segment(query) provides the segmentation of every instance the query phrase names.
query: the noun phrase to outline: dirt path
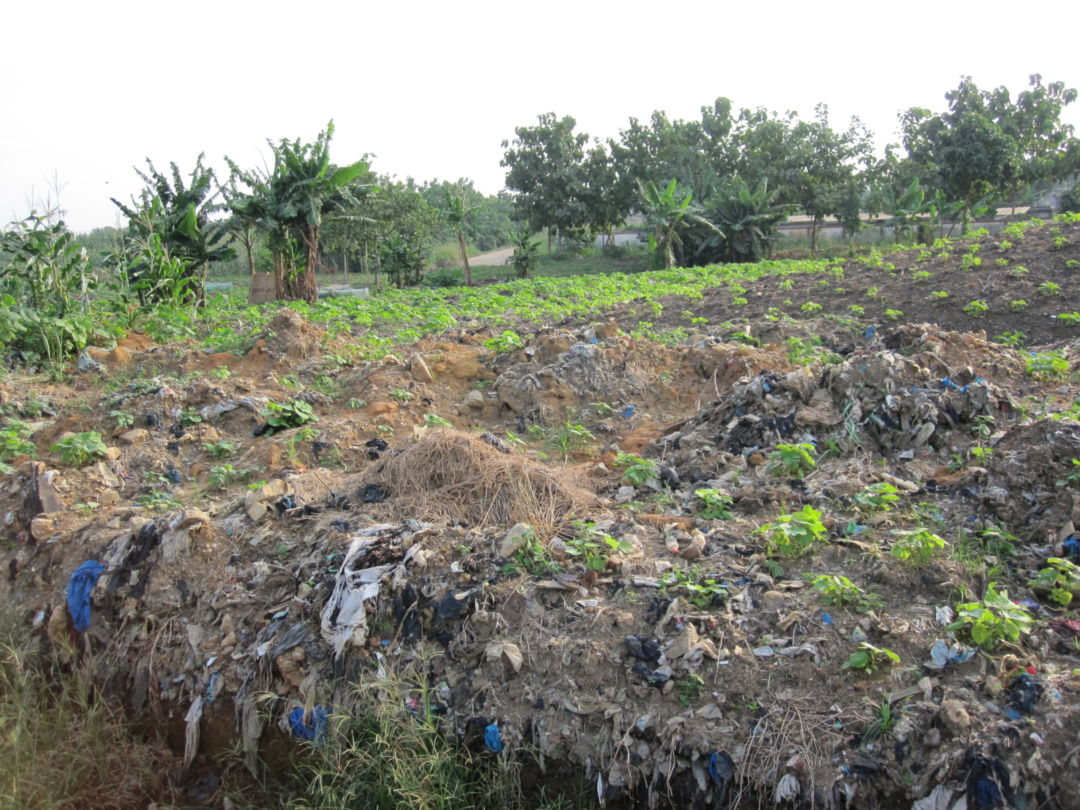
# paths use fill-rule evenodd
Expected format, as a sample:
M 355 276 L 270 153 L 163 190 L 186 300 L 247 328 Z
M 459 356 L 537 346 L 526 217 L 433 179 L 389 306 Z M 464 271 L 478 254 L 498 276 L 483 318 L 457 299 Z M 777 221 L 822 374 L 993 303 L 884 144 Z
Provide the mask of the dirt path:
M 486 253 L 471 257 L 469 258 L 470 266 L 505 266 L 513 254 L 513 248 L 506 248 Z

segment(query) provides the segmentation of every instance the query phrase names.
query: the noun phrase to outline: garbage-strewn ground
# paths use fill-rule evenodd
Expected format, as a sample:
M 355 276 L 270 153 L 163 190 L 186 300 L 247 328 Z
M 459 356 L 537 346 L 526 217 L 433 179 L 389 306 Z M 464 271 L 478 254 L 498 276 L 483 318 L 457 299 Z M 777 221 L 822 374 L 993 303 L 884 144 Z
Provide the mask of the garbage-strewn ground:
M 353 683 L 385 674 L 426 685 L 401 712 L 436 711 L 446 734 L 482 756 L 523 756 L 537 773 L 577 774 L 607 807 L 740 807 L 774 805 L 875 808 L 1070 808 L 1080 805 L 1080 619 L 1067 597 L 1080 595 L 1069 561 L 1080 565 L 1080 395 L 1076 367 L 1080 314 L 1076 281 L 1080 225 L 1047 226 L 835 265 L 833 272 L 767 278 L 654 301 L 635 301 L 549 325 L 464 326 L 399 347 L 381 361 L 351 363 L 342 357 L 351 337 L 281 309 L 255 347 L 241 356 L 129 336 L 115 349 L 96 351 L 62 384 L 11 375 L 0 385 L 2 412 L 27 424 L 39 458 L 17 457 L 0 485 L 5 561 L 4 593 L 56 647 L 102 657 L 101 684 L 134 714 L 154 719 L 191 772 L 189 801 L 221 806 L 214 756 L 232 745 L 254 770 L 316 731 L 322 714 L 347 710 Z M 89 629 L 77 631 L 66 594 L 73 571 L 90 559 L 104 566 L 90 594 Z M 49 448 L 64 437 L 94 430 L 106 435 L 107 453 L 77 467 Z M 306 403 L 319 420 L 295 427 L 268 425 L 268 404 Z M 1018 638 L 991 612 L 970 632 L 982 604 L 1015 614 Z

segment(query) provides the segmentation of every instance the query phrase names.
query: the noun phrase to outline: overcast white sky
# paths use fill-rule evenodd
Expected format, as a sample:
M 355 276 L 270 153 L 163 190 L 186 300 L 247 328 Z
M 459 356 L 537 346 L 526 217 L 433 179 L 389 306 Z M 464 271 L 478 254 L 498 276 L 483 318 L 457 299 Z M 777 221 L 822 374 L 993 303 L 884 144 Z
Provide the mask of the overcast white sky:
M 1051 0 L 1023 5 L 992 0 L 885 3 L 847 2 L 598 2 L 587 0 L 339 3 L 218 0 L 214 2 L 15 0 L 5 5 L 0 44 L 0 224 L 25 213 L 58 177 L 69 226 L 80 231 L 117 222 L 110 196 L 126 199 L 141 185 L 131 167 L 150 157 L 160 169 L 175 160 L 186 173 L 201 150 L 217 166 L 225 153 L 247 166 L 262 164 L 268 138 L 313 138 L 331 117 L 337 126 L 331 157 L 341 164 L 373 152 L 376 171 L 423 179 L 468 177 L 489 194 L 502 187 L 501 142 L 546 110 L 575 116 L 579 130 L 600 137 L 616 136 L 631 115 L 646 119 L 655 108 L 686 119 L 720 95 L 737 105 L 810 113 L 819 100 L 829 104 L 837 128 L 856 113 L 873 129 L 879 146 L 895 138 L 896 113 L 912 105 L 943 109 L 943 94 L 969 73 L 982 88 L 1005 84 L 1014 94 L 1026 87 L 1029 73 L 1080 85 L 1080 57 L 1076 48 L 1080 6 L 1075 0 Z M 1066 119 L 1080 128 L 1080 103 L 1067 108 Z

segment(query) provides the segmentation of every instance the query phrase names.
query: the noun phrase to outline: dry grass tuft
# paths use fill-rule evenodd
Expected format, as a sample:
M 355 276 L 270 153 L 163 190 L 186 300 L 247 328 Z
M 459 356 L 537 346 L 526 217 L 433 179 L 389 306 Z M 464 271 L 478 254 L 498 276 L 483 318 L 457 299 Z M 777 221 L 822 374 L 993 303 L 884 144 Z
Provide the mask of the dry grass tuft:
M 394 505 L 404 516 L 465 521 L 474 525 L 529 523 L 542 532 L 555 532 L 596 500 L 573 471 L 547 468 L 518 453 L 503 454 L 479 438 L 448 429 L 429 430 L 379 466 L 367 477 L 368 482 L 381 484 L 390 492 Z

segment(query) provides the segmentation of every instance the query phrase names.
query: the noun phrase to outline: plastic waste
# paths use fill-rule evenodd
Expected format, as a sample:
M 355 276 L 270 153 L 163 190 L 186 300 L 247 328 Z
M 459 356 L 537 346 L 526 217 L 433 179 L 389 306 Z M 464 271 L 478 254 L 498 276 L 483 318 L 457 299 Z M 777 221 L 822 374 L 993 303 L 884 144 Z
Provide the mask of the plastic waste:
M 363 503 L 378 503 L 386 500 L 389 496 L 387 490 L 377 484 L 368 484 L 360 488 L 357 494 Z
M 1080 558 L 1080 539 L 1075 535 L 1071 535 L 1063 541 L 1062 552 L 1062 556 L 1070 558 Z
M 924 662 L 924 666 L 930 669 L 941 670 L 952 664 L 960 664 L 968 661 L 975 656 L 975 650 L 964 645 L 960 644 L 949 645 L 945 640 L 937 639 L 930 650 L 930 660 Z
M 288 718 L 291 731 L 294 738 L 305 740 L 318 744 L 324 736 L 330 713 L 328 708 L 316 705 L 311 711 L 306 713 L 303 707 L 297 706 L 290 712 Z
M 1032 711 L 1041 698 L 1045 690 L 1043 684 L 1035 677 L 1027 673 L 1022 673 L 1010 685 L 1008 691 L 1008 700 L 1013 709 L 1023 714 L 1027 714 Z
M 94 560 L 88 560 L 81 564 L 70 576 L 67 591 L 67 604 L 74 628 L 79 632 L 84 632 L 89 628 L 91 621 L 91 593 L 99 577 L 105 570 L 105 566 Z
M 624 640 L 628 651 L 636 658 L 649 663 L 658 664 L 661 653 L 660 645 L 656 641 L 642 638 L 632 635 L 627 635 Z
M 491 723 L 484 728 L 484 742 L 489 751 L 496 753 L 501 753 L 504 749 L 504 745 L 502 741 L 499 728 L 496 723 Z

